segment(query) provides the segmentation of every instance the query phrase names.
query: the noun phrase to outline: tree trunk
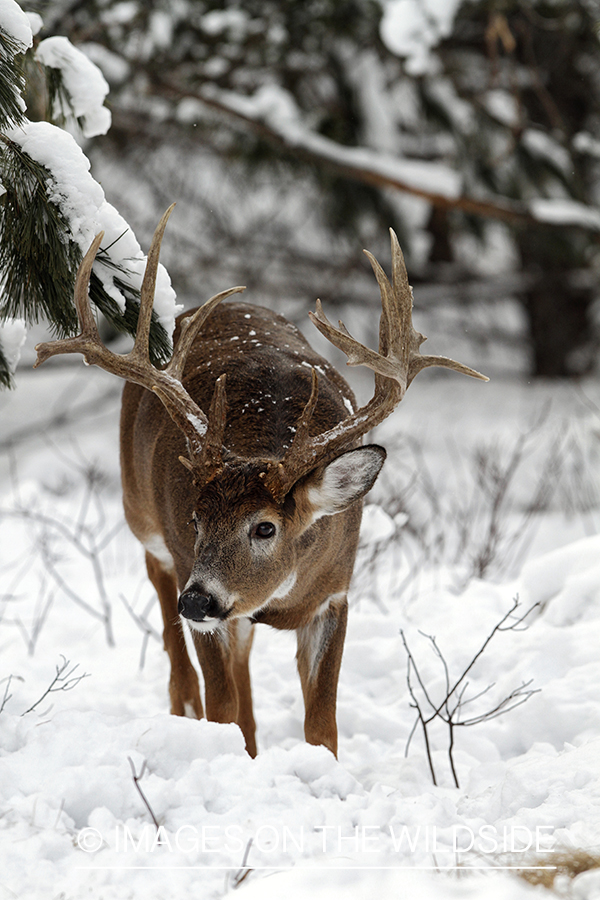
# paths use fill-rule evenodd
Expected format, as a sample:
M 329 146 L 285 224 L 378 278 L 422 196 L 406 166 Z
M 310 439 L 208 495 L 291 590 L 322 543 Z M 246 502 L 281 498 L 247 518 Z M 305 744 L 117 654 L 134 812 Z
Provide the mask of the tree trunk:
M 565 377 L 584 374 L 589 370 L 593 361 L 589 346 L 589 336 L 588 309 L 593 299 L 592 292 L 587 288 L 577 288 L 570 284 L 569 272 L 561 269 L 551 269 L 539 273 L 533 285 L 524 297 L 524 307 L 528 317 L 533 359 L 533 375 L 547 377 Z

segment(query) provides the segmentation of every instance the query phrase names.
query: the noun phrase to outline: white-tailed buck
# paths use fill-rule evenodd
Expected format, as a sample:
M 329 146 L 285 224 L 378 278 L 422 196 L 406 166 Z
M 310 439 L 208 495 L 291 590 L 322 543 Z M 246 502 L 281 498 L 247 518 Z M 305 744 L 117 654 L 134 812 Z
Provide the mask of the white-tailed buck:
M 305 740 L 337 752 L 336 695 L 347 617 L 347 596 L 358 540 L 363 498 L 376 480 L 386 455 L 382 446 L 361 446 L 361 437 L 391 414 L 416 374 L 426 366 L 442 366 L 480 378 L 484 376 L 448 358 L 419 355 L 424 338 L 412 327 L 412 295 L 397 237 L 392 233 L 392 284 L 369 253 L 382 296 L 379 353 L 354 340 L 342 325 L 333 328 L 318 303 L 312 321 L 325 337 L 348 356 L 348 365 L 365 365 L 375 372 L 374 398 L 359 410 L 344 378 L 313 350 L 295 326 L 264 308 L 238 303 L 218 305 L 241 287 L 222 292 L 192 313 L 179 317 L 171 362 L 161 371 L 149 362 L 148 339 L 160 245 L 170 210 L 166 211 L 151 245 L 142 289 L 139 322 L 133 351 L 123 357 L 102 346 L 88 299 L 89 277 L 103 235 L 98 235 L 79 268 L 74 295 L 82 333 L 76 337 L 38 345 L 37 365 L 54 354 L 81 352 L 86 360 L 126 379 L 121 413 L 121 461 L 125 514 L 130 527 L 145 547 L 148 573 L 160 599 L 164 624 L 164 643 L 171 662 L 170 691 L 171 709 L 176 715 L 204 716 L 197 675 L 186 651 L 181 620 L 188 623 L 204 677 L 206 716 L 216 722 L 238 722 L 251 755 L 257 753 L 248 662 L 256 622 L 297 632 L 297 662 L 305 705 Z

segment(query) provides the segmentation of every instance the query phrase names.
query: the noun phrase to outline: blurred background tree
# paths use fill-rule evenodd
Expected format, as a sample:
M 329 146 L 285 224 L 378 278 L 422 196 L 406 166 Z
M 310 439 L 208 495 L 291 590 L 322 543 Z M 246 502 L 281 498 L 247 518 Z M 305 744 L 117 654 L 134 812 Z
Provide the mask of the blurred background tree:
M 591 372 L 596 364 L 600 210 L 600 62 L 597 7 L 594 0 L 225 0 L 55 0 L 30 4 L 45 20 L 41 36 L 65 35 L 100 67 L 109 83 L 113 126 L 107 135 L 84 145 L 106 192 L 146 245 L 159 213 L 173 200 L 179 201 L 163 256 L 181 298 L 190 305 L 231 283 L 247 283 L 252 301 L 275 306 L 300 321 L 316 296 L 349 307 L 348 316 L 370 324 L 378 296 L 356 247 L 367 246 L 385 261 L 389 225 L 398 232 L 417 293 L 417 305 L 432 339 L 442 330 L 458 341 L 473 341 L 469 362 L 500 371 L 525 370 L 541 376 L 573 376 Z M 31 93 L 28 116 L 35 118 L 36 100 Z M 444 352 L 461 353 L 445 341 Z

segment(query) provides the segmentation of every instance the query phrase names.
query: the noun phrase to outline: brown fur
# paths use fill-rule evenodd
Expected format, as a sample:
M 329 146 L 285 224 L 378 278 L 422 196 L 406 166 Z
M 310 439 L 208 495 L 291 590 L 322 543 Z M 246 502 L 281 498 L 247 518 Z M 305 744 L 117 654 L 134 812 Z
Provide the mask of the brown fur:
M 121 421 L 121 457 L 125 512 L 132 531 L 147 547 L 159 535 L 172 558 L 173 569 L 147 551 L 148 571 L 160 597 L 165 624 L 165 646 L 171 659 L 171 711 L 202 713 L 198 685 L 183 641 L 174 600 L 187 584 L 195 565 L 205 573 L 218 572 L 220 583 L 240 597 L 217 634 L 192 632 L 204 677 L 208 718 L 240 723 L 250 753 L 256 753 L 248 664 L 251 639 L 237 639 L 241 618 L 286 630 L 304 629 L 297 660 L 306 707 L 305 732 L 307 740 L 337 750 L 335 703 L 347 613 L 346 596 L 354 563 L 361 513 L 360 501 L 341 513 L 311 521 L 313 510 L 308 496 L 310 487 L 320 482 L 322 467 L 301 480 L 278 505 L 260 479 L 269 460 L 280 459 L 291 442 L 296 425 L 310 395 L 312 366 L 319 372 L 319 393 L 310 433 L 319 434 L 347 416 L 354 398 L 344 379 L 322 358 L 315 353 L 297 329 L 281 317 L 258 307 L 232 302 L 213 311 L 188 357 L 182 383 L 201 409 L 208 410 L 217 376 L 227 373 L 226 463 L 224 470 L 205 486 L 197 488 L 189 471 L 177 459 L 187 453 L 185 440 L 158 399 L 145 389 L 129 382 L 124 387 Z M 283 536 L 276 553 L 255 559 L 238 533 L 251 516 L 275 523 Z M 292 590 L 262 606 L 291 571 L 298 573 Z M 322 643 L 311 672 L 311 627 Z M 195 517 L 202 534 L 196 542 L 191 518 Z M 319 616 L 319 608 L 334 594 L 334 600 Z

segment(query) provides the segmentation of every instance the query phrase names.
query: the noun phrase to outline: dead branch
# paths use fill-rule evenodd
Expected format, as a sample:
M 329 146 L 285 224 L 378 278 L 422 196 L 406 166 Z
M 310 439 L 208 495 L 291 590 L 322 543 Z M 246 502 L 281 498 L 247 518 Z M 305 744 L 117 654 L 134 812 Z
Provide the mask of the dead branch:
M 158 832 L 160 828 L 158 821 L 149 802 L 142 789 L 139 783 L 141 779 L 147 770 L 147 763 L 145 759 L 139 774 L 136 773 L 135 765 L 130 757 L 127 758 L 131 768 L 133 780 L 136 788 L 139 794 L 151 817 L 157 831 Z
M 522 614 L 515 615 L 520 605 L 517 596 L 512 606 L 496 624 L 460 675 L 452 683 L 447 662 L 434 636 L 421 633 L 429 642 L 444 671 L 445 695 L 439 704 L 433 701 L 421 676 L 417 663 L 402 628 L 400 634 L 407 657 L 407 684 L 411 700 L 410 706 L 416 710 L 416 720 L 409 734 L 405 750 L 406 756 L 416 729 L 420 723 L 423 734 L 427 759 L 434 785 L 438 784 L 433 763 L 428 727 L 436 718 L 444 722 L 448 730 L 448 759 L 455 786 L 460 787 L 454 761 L 455 729 L 478 724 L 495 718 L 520 706 L 541 689 L 531 689 L 532 680 L 524 682 L 486 711 L 467 718 L 461 718 L 464 707 L 485 695 L 495 685 L 491 684 L 471 697 L 465 696 L 469 685 L 467 677 L 496 634 L 502 632 L 523 630 L 524 621 L 539 604 L 535 604 Z M 416 691 L 412 676 L 413 672 L 429 710 L 424 709 Z
M 61 654 L 62 664 L 56 666 L 56 673 L 51 683 L 45 691 L 36 702 L 21 714 L 23 716 L 34 710 L 50 693 L 62 691 L 66 692 L 75 688 L 85 677 L 89 677 L 89 673 L 85 673 L 75 676 L 73 674 L 80 664 L 76 664 L 69 670 L 70 660 L 67 660 L 65 656 Z

